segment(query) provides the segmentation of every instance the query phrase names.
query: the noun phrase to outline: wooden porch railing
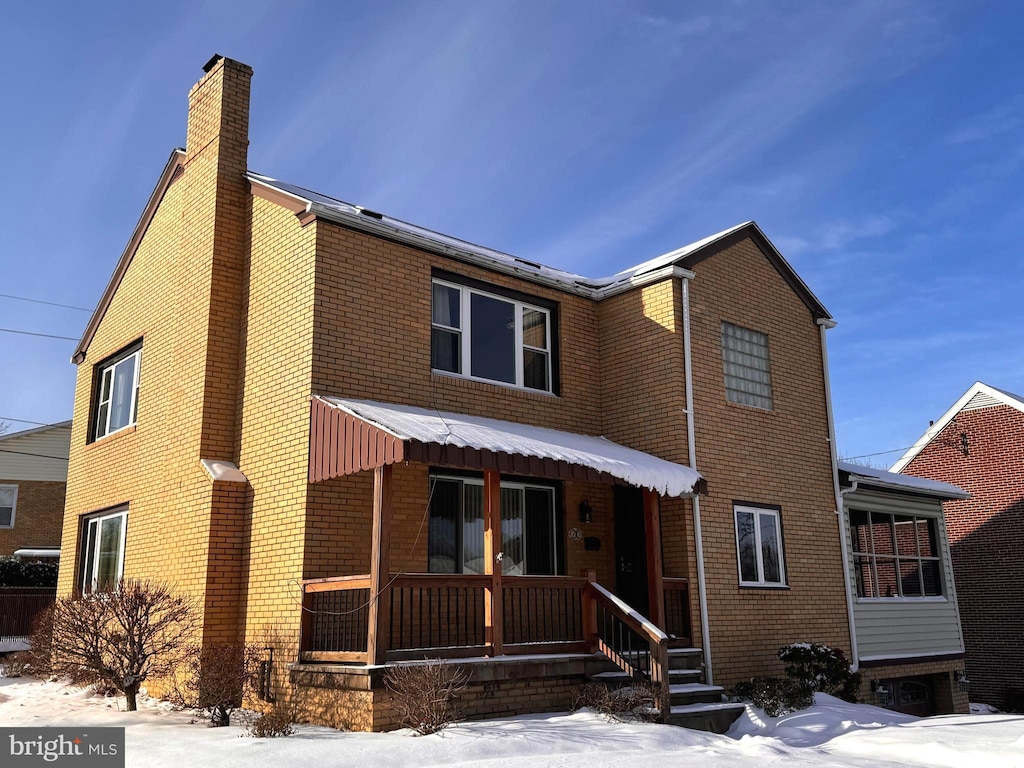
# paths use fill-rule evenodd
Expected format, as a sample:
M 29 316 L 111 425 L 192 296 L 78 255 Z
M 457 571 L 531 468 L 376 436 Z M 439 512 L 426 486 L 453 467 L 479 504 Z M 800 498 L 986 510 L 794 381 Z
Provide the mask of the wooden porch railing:
M 486 607 L 491 579 L 489 575 L 393 574 L 381 594 L 377 614 L 385 617 L 382 637 L 375 637 L 376 645 L 384 644 L 384 658 L 389 661 L 433 657 L 459 658 L 471 656 L 536 653 L 587 653 L 600 651 L 635 680 L 651 682 L 659 691 L 659 706 L 666 713 L 669 701 L 667 635 L 642 615 L 594 581 L 593 572 L 584 577 L 533 576 L 507 577 L 501 582 L 502 637 L 496 638 L 499 654 L 495 654 L 495 644 L 488 641 Z M 369 662 L 371 594 L 369 575 L 303 581 L 303 619 L 300 643 L 300 661 Z

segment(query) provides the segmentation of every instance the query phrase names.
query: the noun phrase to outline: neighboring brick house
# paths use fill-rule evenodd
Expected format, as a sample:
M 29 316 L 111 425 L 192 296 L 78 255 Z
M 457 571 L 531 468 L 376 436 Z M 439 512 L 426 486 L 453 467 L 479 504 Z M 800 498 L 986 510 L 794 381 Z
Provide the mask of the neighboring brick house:
M 8 434 L 0 435 L 0 556 L 16 555 L 25 559 L 55 558 L 60 555 L 61 532 L 63 522 L 68 460 L 72 429 L 70 420 Z
M 753 222 L 743 224 L 606 279 L 586 278 L 487 249 L 248 171 L 249 67 L 216 56 L 190 95 L 186 149 L 173 152 L 80 343 L 64 547 L 60 587 L 91 589 L 129 576 L 162 579 L 195 596 L 203 611 L 203 643 L 250 641 L 275 649 L 264 696 L 290 700 L 305 719 L 363 730 L 395 726 L 378 664 L 435 656 L 474 657 L 467 716 L 563 709 L 602 651 L 622 673 L 654 681 L 680 722 L 721 695 L 717 684 L 780 671 L 776 650 L 790 641 L 813 640 L 852 650 L 824 338 L 831 316 Z M 642 623 L 620 601 L 651 618 Z
M 970 493 L 970 498 L 950 503 L 947 508 L 947 525 L 959 598 L 972 700 L 1024 711 L 1024 508 L 1024 398 L 976 381 L 893 466 L 893 471 L 957 484 Z

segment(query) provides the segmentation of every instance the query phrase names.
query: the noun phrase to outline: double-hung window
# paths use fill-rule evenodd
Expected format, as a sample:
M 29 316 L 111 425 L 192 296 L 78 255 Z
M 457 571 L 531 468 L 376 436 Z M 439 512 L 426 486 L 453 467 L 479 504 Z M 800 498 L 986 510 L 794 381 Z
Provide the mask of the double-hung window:
M 94 417 L 93 439 L 95 440 L 135 424 L 137 416 L 137 406 L 139 386 L 139 371 L 141 359 L 141 347 L 136 344 L 97 366 L 97 381 Z
M 18 485 L 0 485 L 0 528 L 13 528 L 15 517 Z
M 552 314 L 549 309 L 456 283 L 433 279 L 432 288 L 431 364 L 434 371 L 545 392 L 552 392 Z
M 431 476 L 428 546 L 428 567 L 430 572 L 484 574 L 483 550 L 484 530 L 484 487 L 482 478 L 466 477 Z M 552 575 L 560 573 L 562 568 L 557 536 L 555 490 L 552 486 L 503 481 L 500 488 L 502 573 L 506 575 Z
M 857 579 L 858 595 L 863 598 L 939 597 L 943 594 L 937 521 L 935 517 L 882 513 L 850 509 L 851 533 Z
M 748 506 L 734 506 L 740 586 L 767 586 L 771 587 L 786 586 L 783 555 L 780 511 L 775 508 L 765 508 Z
M 116 589 L 122 578 L 123 573 L 127 518 L 127 508 L 121 508 L 85 518 L 82 524 L 82 543 L 80 557 L 79 587 L 82 592 L 105 591 Z

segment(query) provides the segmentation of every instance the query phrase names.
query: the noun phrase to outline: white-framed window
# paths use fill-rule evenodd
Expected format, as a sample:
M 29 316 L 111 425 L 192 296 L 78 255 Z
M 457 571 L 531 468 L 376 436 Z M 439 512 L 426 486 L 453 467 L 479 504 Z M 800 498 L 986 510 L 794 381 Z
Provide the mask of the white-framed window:
M 720 326 L 726 396 L 728 401 L 768 410 L 773 408 L 768 341 L 766 334 L 724 322 Z
M 777 587 L 786 585 L 780 513 L 778 509 L 736 505 L 734 511 L 736 528 L 739 581 L 741 586 L 768 586 Z
M 97 386 L 93 436 L 93 441 L 135 424 L 137 417 L 137 406 L 139 387 L 139 373 L 141 358 L 141 347 L 135 345 L 114 358 L 99 364 L 97 372 Z
M 428 571 L 435 573 L 484 573 L 483 552 L 484 524 L 484 486 L 482 478 L 432 475 L 430 481 L 430 514 L 428 536 Z M 555 488 L 549 485 L 502 481 L 500 488 L 502 531 L 502 574 L 507 575 L 554 575 L 561 572 L 557 537 Z
M 0 485 L 0 528 L 7 529 L 14 528 L 18 487 L 17 485 Z
M 457 283 L 434 279 L 432 284 L 431 366 L 433 371 L 543 392 L 552 392 L 552 318 L 550 310 L 518 300 L 490 293 Z
M 83 593 L 116 589 L 123 576 L 127 520 L 127 507 L 94 515 L 83 518 L 80 560 L 79 587 Z
M 939 546 L 938 522 L 935 517 L 873 512 L 850 509 L 851 538 L 854 555 L 858 594 L 862 598 L 895 598 L 938 597 L 943 596 L 941 558 Z

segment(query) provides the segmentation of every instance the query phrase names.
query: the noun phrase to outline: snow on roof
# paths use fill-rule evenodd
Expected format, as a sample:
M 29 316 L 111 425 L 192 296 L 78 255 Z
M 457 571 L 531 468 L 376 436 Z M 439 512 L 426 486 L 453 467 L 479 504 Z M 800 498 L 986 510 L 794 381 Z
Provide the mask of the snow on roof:
M 307 210 L 329 219 L 377 231 L 390 229 L 397 235 L 404 235 L 486 260 L 493 266 L 579 293 L 587 295 L 614 293 L 616 288 L 631 285 L 641 277 L 671 266 L 692 253 L 747 226 L 757 226 L 750 220 L 607 277 L 591 278 L 547 266 L 441 233 L 342 201 L 300 186 L 281 181 L 265 175 L 249 172 L 250 180 L 276 189 L 308 203 Z
M 961 411 L 966 409 L 977 396 L 984 396 L 988 398 L 990 403 L 994 405 L 1004 404 L 1019 411 L 1024 412 L 1024 397 L 993 387 L 977 380 L 938 420 L 934 421 L 931 425 L 911 448 L 906 451 L 889 469 L 893 472 L 901 472 L 956 416 Z
M 320 397 L 326 402 L 378 427 L 400 439 L 548 459 L 586 467 L 611 475 L 629 484 L 672 497 L 693 495 L 702 476 L 695 470 L 613 442 L 607 439 L 501 420 L 427 409 L 413 406 L 327 397 Z
M 838 467 L 840 471 L 846 472 L 860 480 L 863 484 L 915 492 L 947 499 L 964 499 L 969 498 L 970 494 L 955 485 L 938 481 L 868 467 L 845 461 L 838 461 Z

